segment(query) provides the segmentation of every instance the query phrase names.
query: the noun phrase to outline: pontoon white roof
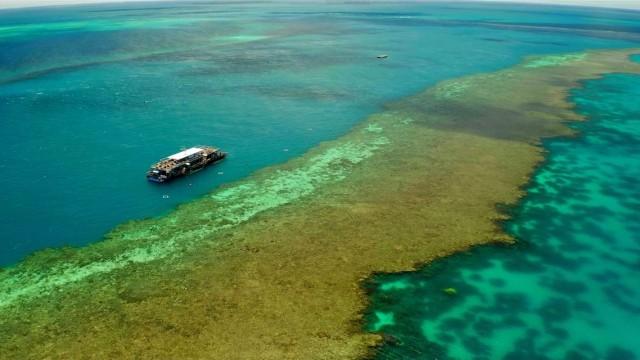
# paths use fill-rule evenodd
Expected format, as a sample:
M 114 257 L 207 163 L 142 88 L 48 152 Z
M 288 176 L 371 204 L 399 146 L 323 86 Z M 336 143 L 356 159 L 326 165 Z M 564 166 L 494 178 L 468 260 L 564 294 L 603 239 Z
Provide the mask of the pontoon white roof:
M 200 152 L 204 150 L 201 148 L 196 147 L 192 147 L 192 148 L 187 149 L 173 155 L 169 156 L 169 160 L 170 159 L 177 161 L 181 160 L 185 158 Z

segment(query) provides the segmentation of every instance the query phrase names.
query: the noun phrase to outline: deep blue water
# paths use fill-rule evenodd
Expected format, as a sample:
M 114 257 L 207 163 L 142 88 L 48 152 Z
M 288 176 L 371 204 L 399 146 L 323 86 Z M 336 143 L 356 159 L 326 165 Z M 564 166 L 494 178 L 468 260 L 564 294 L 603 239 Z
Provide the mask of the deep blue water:
M 480 246 L 471 251 L 437 261 L 418 272 L 379 276 L 371 282 L 373 304 L 368 315 L 370 330 L 387 332 L 389 343 L 380 349 L 376 359 L 585 359 L 629 360 L 640 357 L 640 178 L 640 75 L 611 74 L 602 79 L 589 81 L 571 94 L 578 112 L 587 116 L 590 121 L 572 124 L 582 135 L 577 138 L 558 138 L 544 142 L 550 156 L 533 178 L 524 201 L 514 211 L 512 220 L 506 224 L 506 230 L 519 239 L 516 246 Z
M 99 240 L 105 232 L 124 221 L 162 214 L 225 183 L 247 176 L 253 171 L 288 159 L 325 140 L 336 138 L 389 101 L 413 94 L 443 79 L 508 67 L 530 54 L 560 53 L 591 48 L 609 48 L 638 46 L 640 13 L 605 10 L 514 5 L 426 4 L 203 3 L 191 2 L 99 5 L 0 11 L 0 142 L 3 152 L 0 163 L 0 264 L 13 263 L 33 251 L 51 246 L 80 245 Z M 157 159 L 194 144 L 218 145 L 231 154 L 224 164 L 165 186 L 148 185 L 143 176 L 148 166 Z M 374 57 L 382 52 L 391 55 L 385 62 Z

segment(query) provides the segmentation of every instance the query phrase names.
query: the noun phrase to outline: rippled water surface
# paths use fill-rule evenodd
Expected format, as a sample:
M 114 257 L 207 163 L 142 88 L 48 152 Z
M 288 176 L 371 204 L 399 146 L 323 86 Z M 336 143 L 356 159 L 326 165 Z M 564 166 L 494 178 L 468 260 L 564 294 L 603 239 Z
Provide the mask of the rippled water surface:
M 548 161 L 537 171 L 528 190 L 528 194 L 505 228 L 520 240 L 516 246 L 481 246 L 469 252 L 440 260 L 415 273 L 379 276 L 370 283 L 374 301 L 368 316 L 370 330 L 388 333 L 388 342 L 377 355 L 378 359 L 588 359 L 626 360 L 640 357 L 640 199 L 640 101 L 640 76 L 613 73 L 603 79 L 589 81 L 571 95 L 578 111 L 590 121 L 572 124 L 582 135 L 577 138 L 562 138 L 546 141 L 545 146 L 549 151 Z

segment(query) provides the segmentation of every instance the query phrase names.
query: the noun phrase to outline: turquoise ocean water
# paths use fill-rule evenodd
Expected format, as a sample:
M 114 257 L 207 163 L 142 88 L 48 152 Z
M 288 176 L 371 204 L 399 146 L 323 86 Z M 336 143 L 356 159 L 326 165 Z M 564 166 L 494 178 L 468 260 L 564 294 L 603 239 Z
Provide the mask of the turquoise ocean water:
M 46 8 L 0 12 L 0 265 L 10 264 L 39 249 L 69 245 L 78 246 L 99 240 L 104 233 L 123 221 L 159 215 L 224 184 L 300 154 L 320 142 L 344 134 L 359 121 L 392 101 L 415 93 L 444 79 L 516 65 L 524 56 L 602 48 L 637 47 L 640 43 L 640 12 L 540 6 L 445 3 L 344 4 L 233 2 L 168 2 Z M 571 124 L 583 135 L 575 139 L 552 139 L 543 143 L 550 153 L 547 161 L 535 174 L 526 197 L 505 228 L 520 240 L 516 246 L 485 246 L 437 262 L 415 273 L 376 276 L 370 283 L 372 305 L 367 314 L 369 330 L 387 333 L 387 344 L 376 354 L 379 359 L 635 359 L 640 357 L 640 236 L 640 101 L 640 77 L 616 73 L 584 84 L 571 97 L 590 122 Z M 219 145 L 231 155 L 224 164 L 163 186 L 146 183 L 143 175 L 148 165 L 161 157 L 193 144 Z M 391 55 L 385 62 L 375 59 L 382 52 Z
M 377 354 L 376 359 L 587 359 L 627 360 L 640 358 L 640 185 L 640 75 L 612 74 L 602 79 L 589 81 L 571 94 L 578 112 L 588 117 L 589 121 L 571 124 L 582 134 L 577 138 L 548 140 L 544 144 L 549 153 L 548 160 L 535 174 L 525 199 L 514 211 L 514 216 L 505 229 L 519 239 L 516 246 L 480 246 L 469 252 L 440 260 L 415 273 L 378 276 L 369 284 L 373 303 L 368 315 L 370 330 L 386 332 L 389 341 Z
M 515 5 L 440 4 L 360 4 L 228 2 L 151 3 L 61 7 L 0 11 L 0 199 L 0 264 L 11 264 L 38 249 L 68 245 L 77 246 L 99 240 L 105 232 L 122 222 L 166 213 L 177 205 L 266 166 L 284 161 L 321 142 L 345 133 L 362 118 L 383 108 L 385 103 L 413 94 L 443 79 L 508 67 L 530 54 L 560 53 L 587 49 L 637 46 L 640 38 L 640 13 L 605 10 Z M 162 187 L 147 183 L 143 177 L 148 165 L 160 158 L 193 144 L 214 144 L 231 153 L 229 159 L 219 166 Z M 385 62 L 375 59 L 380 52 L 391 55 Z

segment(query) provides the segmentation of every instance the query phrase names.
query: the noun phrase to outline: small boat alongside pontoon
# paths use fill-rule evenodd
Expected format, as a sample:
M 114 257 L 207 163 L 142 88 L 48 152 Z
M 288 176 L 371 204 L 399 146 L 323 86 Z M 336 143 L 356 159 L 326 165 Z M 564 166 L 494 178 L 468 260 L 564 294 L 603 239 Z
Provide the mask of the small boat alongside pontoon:
M 205 167 L 216 163 L 224 159 L 227 154 L 219 149 L 208 146 L 196 146 L 179 152 L 161 160 L 157 163 L 153 164 L 147 173 L 147 179 L 152 182 L 161 183 L 199 171 Z

